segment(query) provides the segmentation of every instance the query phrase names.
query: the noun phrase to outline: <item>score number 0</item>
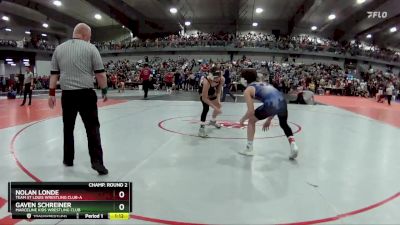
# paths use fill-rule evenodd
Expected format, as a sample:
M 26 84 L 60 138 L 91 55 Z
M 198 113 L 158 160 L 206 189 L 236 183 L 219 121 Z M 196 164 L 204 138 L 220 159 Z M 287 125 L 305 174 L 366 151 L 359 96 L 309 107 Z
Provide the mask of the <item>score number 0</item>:
M 125 196 L 125 192 L 124 191 L 120 191 L 118 195 L 120 199 L 123 199 Z M 119 210 L 122 211 L 125 209 L 125 205 L 121 203 L 119 206 Z

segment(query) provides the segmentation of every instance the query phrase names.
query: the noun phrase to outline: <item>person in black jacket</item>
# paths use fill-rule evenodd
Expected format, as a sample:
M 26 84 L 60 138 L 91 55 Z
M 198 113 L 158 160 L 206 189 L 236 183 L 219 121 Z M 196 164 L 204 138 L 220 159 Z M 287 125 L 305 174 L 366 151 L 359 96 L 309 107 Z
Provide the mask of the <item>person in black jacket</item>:
M 221 101 L 224 102 L 225 102 L 226 95 L 229 94 L 235 103 L 237 101 L 237 97 L 233 95 L 230 91 L 231 84 L 232 80 L 231 81 L 229 69 L 226 69 L 224 72 L 225 84 L 224 82 L 223 91 L 223 95 Z

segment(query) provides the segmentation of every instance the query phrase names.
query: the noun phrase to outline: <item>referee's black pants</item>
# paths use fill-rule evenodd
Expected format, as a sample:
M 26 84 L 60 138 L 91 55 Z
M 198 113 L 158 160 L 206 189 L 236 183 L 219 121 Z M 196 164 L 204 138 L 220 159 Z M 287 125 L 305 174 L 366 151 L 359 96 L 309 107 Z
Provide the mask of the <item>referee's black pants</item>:
M 151 82 L 150 84 L 150 80 L 143 80 L 143 85 L 142 83 L 144 92 L 144 98 L 147 98 L 148 94 L 148 92 Z
M 28 102 L 29 106 L 31 104 L 32 96 L 31 83 L 28 83 L 24 85 L 24 98 L 22 104 L 23 106 L 26 102 L 27 95 L 29 95 L 29 104 Z
M 98 119 L 97 96 L 94 90 L 90 89 L 84 89 L 80 90 L 63 90 L 61 99 L 63 115 L 64 137 L 64 163 L 72 163 L 74 159 L 74 135 L 73 135 L 76 118 L 78 111 L 85 126 L 88 142 L 89 153 L 92 165 L 97 164 L 103 164 L 103 153 L 101 145 L 100 130 L 100 124 Z

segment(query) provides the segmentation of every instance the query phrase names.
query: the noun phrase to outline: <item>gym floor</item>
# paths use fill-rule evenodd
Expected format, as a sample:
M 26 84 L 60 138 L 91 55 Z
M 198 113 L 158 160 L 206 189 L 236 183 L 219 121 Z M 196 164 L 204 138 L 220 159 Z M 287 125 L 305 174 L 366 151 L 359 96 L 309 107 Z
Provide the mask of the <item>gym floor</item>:
M 111 174 L 100 177 L 90 166 L 85 129 L 78 116 L 75 131 L 75 145 L 76 151 L 74 167 L 67 168 L 62 165 L 62 121 L 59 98 L 55 110 L 48 109 L 46 96 L 34 96 L 31 106 L 20 107 L 21 100 L 0 99 L 0 224 L 172 224 L 176 225 L 203 224 L 362 224 L 400 224 L 400 183 L 398 178 L 400 153 L 397 139 L 400 135 L 400 105 L 396 103 L 390 106 L 367 99 L 331 96 L 316 96 L 319 105 L 289 105 L 289 123 L 295 133 L 296 141 L 301 151 L 296 161 L 288 161 L 289 145 L 276 120 L 270 130 L 265 134 L 258 125 L 254 146 L 256 157 L 246 157 L 236 153 L 246 146 L 246 129 L 237 124 L 247 108 L 242 100 L 237 103 L 229 102 L 223 103 L 223 114 L 217 120 L 224 126 L 219 130 L 207 127 L 210 138 L 204 139 L 197 137 L 201 107 L 197 93 L 183 93 L 168 95 L 161 91 L 151 92 L 149 100 L 142 100 L 142 92 L 128 90 L 124 93 L 111 91 L 109 101 L 104 104 L 99 98 L 99 115 L 105 163 Z M 115 222 L 105 221 L 41 220 L 25 221 L 12 221 L 6 211 L 7 185 L 8 181 L 133 181 L 133 207 L 132 220 Z

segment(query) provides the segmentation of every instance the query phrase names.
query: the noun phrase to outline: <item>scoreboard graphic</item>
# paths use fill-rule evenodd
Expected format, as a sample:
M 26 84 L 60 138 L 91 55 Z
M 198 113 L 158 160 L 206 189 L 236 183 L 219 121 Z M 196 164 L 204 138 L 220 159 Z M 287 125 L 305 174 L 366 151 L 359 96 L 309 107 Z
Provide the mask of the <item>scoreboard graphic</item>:
M 29 182 L 9 182 L 8 187 L 8 210 L 12 215 L 12 219 L 99 219 L 122 220 L 129 219 L 129 215 L 132 211 L 132 182 L 45 182 L 41 183 Z

